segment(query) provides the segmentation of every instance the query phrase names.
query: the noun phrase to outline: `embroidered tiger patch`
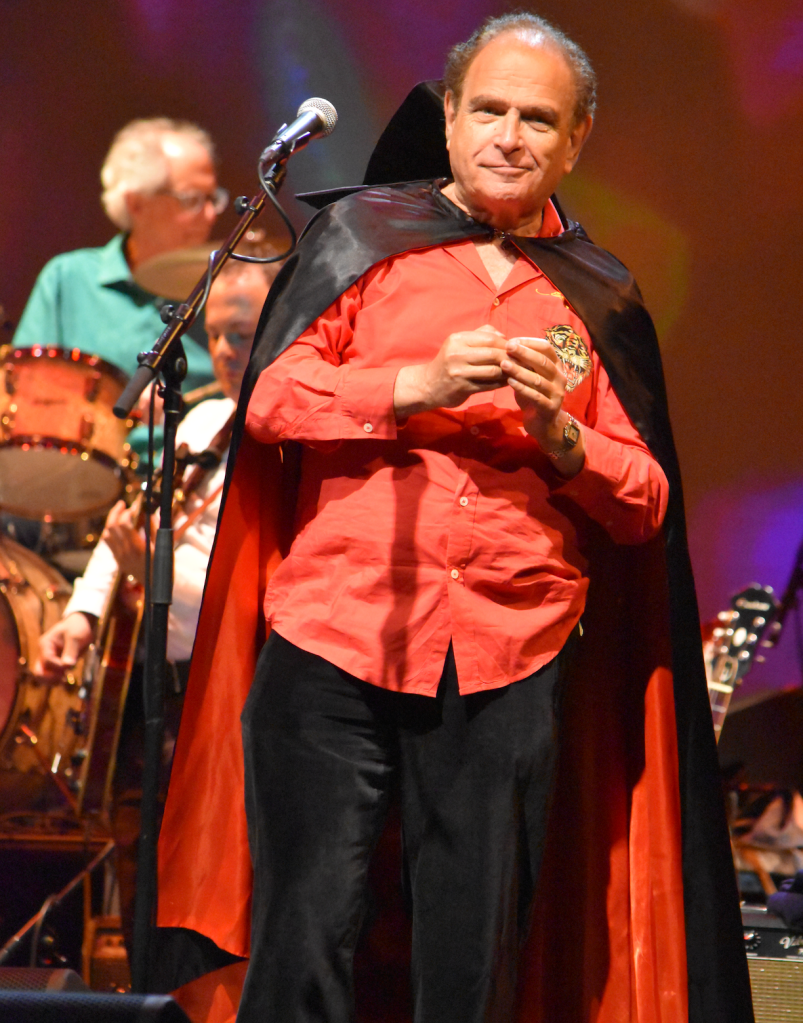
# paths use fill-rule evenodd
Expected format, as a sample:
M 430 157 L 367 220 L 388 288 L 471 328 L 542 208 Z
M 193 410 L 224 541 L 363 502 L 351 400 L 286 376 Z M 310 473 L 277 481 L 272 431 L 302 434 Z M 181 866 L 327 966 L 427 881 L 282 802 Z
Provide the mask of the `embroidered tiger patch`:
M 587 347 L 583 339 L 575 332 L 571 326 L 563 324 L 550 327 L 545 330 L 545 336 L 553 346 L 561 362 L 563 371 L 566 377 L 566 392 L 573 391 L 592 370 L 592 361 Z

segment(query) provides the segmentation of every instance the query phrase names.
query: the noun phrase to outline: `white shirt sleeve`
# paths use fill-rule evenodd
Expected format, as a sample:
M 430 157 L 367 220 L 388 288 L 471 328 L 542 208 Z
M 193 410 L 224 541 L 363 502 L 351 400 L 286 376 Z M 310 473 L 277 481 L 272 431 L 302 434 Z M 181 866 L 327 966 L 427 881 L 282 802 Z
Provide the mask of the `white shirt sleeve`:
M 207 501 L 206 506 L 183 533 L 175 549 L 173 600 L 168 616 L 168 661 L 186 660 L 190 657 L 195 635 L 208 562 L 215 534 L 226 464 L 225 456 L 219 467 L 209 474 L 189 500 L 185 509 L 188 515 Z M 95 547 L 83 576 L 75 580 L 73 592 L 63 614 L 80 611 L 99 617 L 104 613 L 117 573 L 117 564 L 111 551 L 101 540 Z M 230 399 L 204 401 L 188 413 L 178 429 L 178 443 L 186 442 L 192 451 L 196 452 L 206 449 L 236 407 Z M 181 529 L 183 516 L 179 515 L 174 524 L 176 528 Z
M 83 575 L 75 580 L 72 594 L 63 612 L 62 618 L 77 611 L 93 615 L 99 618 L 103 615 L 118 572 L 117 563 L 109 547 L 101 540 L 94 549 Z

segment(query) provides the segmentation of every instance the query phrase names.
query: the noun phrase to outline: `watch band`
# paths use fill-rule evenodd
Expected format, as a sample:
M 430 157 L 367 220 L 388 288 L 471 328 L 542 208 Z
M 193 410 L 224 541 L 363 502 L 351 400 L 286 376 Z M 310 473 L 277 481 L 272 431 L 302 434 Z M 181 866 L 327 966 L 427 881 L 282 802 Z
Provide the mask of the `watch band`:
M 571 414 L 567 413 L 567 421 L 564 426 L 562 437 L 562 446 L 558 450 L 545 452 L 552 460 L 559 460 L 566 456 L 578 443 L 580 436 L 580 431 L 577 422 Z

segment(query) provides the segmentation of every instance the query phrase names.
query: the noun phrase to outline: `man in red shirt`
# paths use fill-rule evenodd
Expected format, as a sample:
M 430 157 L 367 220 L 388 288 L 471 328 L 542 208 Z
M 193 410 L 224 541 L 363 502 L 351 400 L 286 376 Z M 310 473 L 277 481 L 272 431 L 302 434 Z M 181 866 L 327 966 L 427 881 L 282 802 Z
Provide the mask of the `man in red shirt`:
M 358 932 L 366 870 L 395 776 L 401 772 L 404 838 L 413 906 L 413 994 L 417 1020 L 463 1023 L 511 1019 L 516 981 L 516 957 L 540 863 L 555 753 L 562 652 L 582 613 L 586 589 L 580 508 L 623 544 L 647 541 L 660 527 L 667 501 L 667 479 L 619 405 L 582 322 L 557 290 L 515 245 L 518 236 L 558 235 L 563 228 L 549 198 L 575 162 L 592 126 L 591 99 L 577 86 L 584 64 L 542 29 L 524 19 L 480 44 L 446 97 L 446 129 L 454 180 L 441 190 L 445 200 L 496 232 L 493 236 L 405 254 L 379 263 L 352 285 L 258 378 L 245 427 L 260 442 L 300 441 L 304 446 L 295 535 L 289 555 L 274 573 L 264 602 L 271 630 L 244 713 L 247 800 L 255 878 L 253 946 L 239 1019 L 347 1021 L 351 1016 L 349 966 Z
M 249 966 L 238 1017 L 244 1023 L 344 1023 L 354 1017 L 351 964 L 363 914 L 366 873 L 393 788 L 400 793 L 406 877 L 412 905 L 412 976 L 414 1023 L 561 1019 L 602 1023 L 748 1022 L 749 999 L 724 819 L 715 792 L 715 761 L 679 493 L 654 331 L 627 270 L 563 218 L 550 196 L 577 159 L 593 123 L 594 74 L 577 44 L 534 15 L 494 18 L 450 55 L 444 80 L 446 132 L 453 179 L 373 189 L 336 202 L 317 218 L 270 295 L 241 406 L 236 458 L 206 593 L 188 698 L 195 691 L 177 748 L 174 775 L 201 793 L 192 806 L 183 787 L 170 793 L 162 845 L 161 925 L 201 930 L 231 954 L 248 954 L 243 934 L 249 881 L 235 848 L 241 824 L 233 802 L 218 797 L 220 769 L 235 777 L 240 767 L 222 728 L 232 705 L 233 665 L 248 665 L 259 620 L 251 604 L 259 594 L 270 636 L 262 649 L 242 716 L 246 810 L 254 878 Z M 277 445 L 301 448 L 298 496 L 289 550 L 281 561 L 269 489 Z M 723 952 L 687 965 L 684 911 L 717 933 Z M 560 792 L 544 857 L 556 762 Z M 672 669 L 692 700 L 674 703 Z M 688 835 L 700 865 L 685 876 Z M 701 765 L 702 794 L 686 781 Z M 558 928 L 560 902 L 575 915 Z M 643 642 L 624 649 L 628 626 Z M 666 579 L 673 592 L 671 638 Z

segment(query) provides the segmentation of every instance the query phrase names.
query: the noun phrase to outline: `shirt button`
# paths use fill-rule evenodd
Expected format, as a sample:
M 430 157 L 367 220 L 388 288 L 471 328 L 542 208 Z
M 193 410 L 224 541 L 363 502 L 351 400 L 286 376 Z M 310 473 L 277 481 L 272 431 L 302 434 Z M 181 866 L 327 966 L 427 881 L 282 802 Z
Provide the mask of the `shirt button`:
M 366 422 L 363 427 L 364 431 L 367 433 L 369 433 L 373 432 L 373 427 L 371 423 L 370 422 Z
M 450 573 L 452 579 L 454 580 L 458 580 L 460 575 L 459 571 L 456 569 L 452 569 Z
M 476 426 L 471 426 L 469 432 L 473 435 L 475 436 L 479 434 L 479 428 Z
M 468 504 L 468 498 L 464 496 L 459 499 L 459 503 L 461 507 L 466 507 Z
M 493 306 L 497 308 L 500 304 L 500 299 L 496 297 L 493 301 Z

